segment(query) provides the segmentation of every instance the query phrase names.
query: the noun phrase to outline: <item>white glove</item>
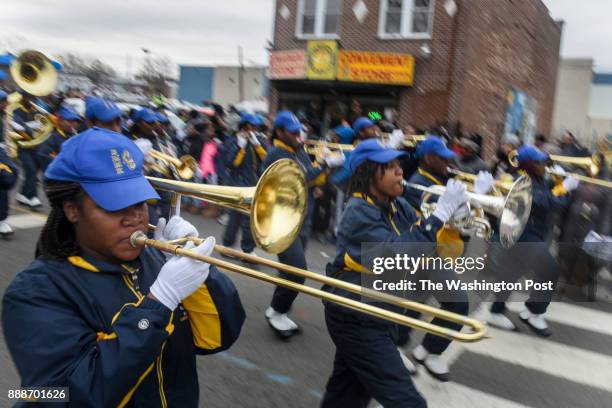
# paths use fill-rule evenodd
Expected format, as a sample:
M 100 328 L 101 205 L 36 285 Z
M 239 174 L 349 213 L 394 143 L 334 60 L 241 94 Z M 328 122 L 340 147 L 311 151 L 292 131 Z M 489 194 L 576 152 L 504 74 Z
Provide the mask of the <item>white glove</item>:
M 148 139 L 144 138 L 139 138 L 135 140 L 134 141 L 134 142 L 141 151 L 145 157 L 146 156 L 147 156 L 152 148 L 153 148 L 152 142 Z
M 176 256 L 167 261 L 160 271 L 157 278 L 150 289 L 150 293 L 161 303 L 171 310 L 175 310 L 179 303 L 198 289 L 205 281 L 209 274 L 210 264 L 205 263 L 191 258 Z M 191 241 L 184 247 L 198 254 L 208 256 L 212 253 L 215 245 L 215 237 L 208 237 L 203 243 L 196 247 Z
M 334 154 L 330 155 L 325 158 L 325 162 L 329 168 L 339 167 L 343 165 L 345 161 L 345 155 L 341 153 L 339 154 Z
M 36 121 L 30 121 L 24 123 L 26 126 L 32 130 L 33 130 L 37 131 L 42 129 L 42 126 L 40 122 Z
M 490 192 L 493 187 L 495 182 L 492 174 L 486 171 L 480 171 L 477 176 L 475 181 L 474 186 L 473 192 L 477 194 L 486 194 Z
M 181 217 L 176 215 L 171 217 L 169 222 L 167 224 L 165 218 L 160 218 L 154 232 L 154 239 L 165 242 L 186 237 L 198 237 L 199 234 L 196 228 L 190 223 Z
M 386 145 L 390 148 L 395 149 L 396 149 L 400 148 L 405 137 L 403 133 L 400 129 L 397 129 L 393 130 Z
M 563 181 L 562 183 L 563 187 L 566 191 L 570 192 L 576 189 L 579 185 L 579 180 L 576 179 L 572 177 L 566 177 Z
M 451 179 L 447 183 L 445 191 L 440 197 L 437 202 L 436 208 L 433 214 L 445 224 L 453 215 L 459 207 L 467 203 L 469 199 L 466 187 L 464 183 Z
M 565 176 L 566 174 L 566 172 L 564 168 L 557 164 L 553 166 L 552 165 L 551 170 L 556 173 L 560 176 Z
M 249 140 L 250 142 L 254 147 L 261 146 L 261 144 L 257 138 L 256 133 L 252 132 L 249 136 Z
M 240 134 L 238 134 L 237 137 L 237 142 L 238 146 L 242 149 L 245 148 L 248 142 L 248 140 L 244 135 Z

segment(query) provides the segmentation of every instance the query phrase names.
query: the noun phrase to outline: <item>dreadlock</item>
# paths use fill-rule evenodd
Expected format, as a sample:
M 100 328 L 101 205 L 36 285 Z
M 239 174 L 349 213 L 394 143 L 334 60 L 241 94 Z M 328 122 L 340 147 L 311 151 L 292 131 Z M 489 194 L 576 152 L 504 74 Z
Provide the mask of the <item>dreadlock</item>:
M 370 194 L 370 187 L 374 182 L 378 176 L 380 170 L 383 172 L 388 168 L 388 164 L 380 164 L 367 160 L 357 168 L 354 174 L 350 177 L 348 191 L 349 197 L 355 193 Z
M 63 203 L 67 201 L 73 201 L 79 204 L 82 198 L 82 189 L 78 183 L 74 183 L 52 180 L 45 180 L 44 189 L 51 206 L 51 210 L 46 222 L 40 234 L 36 249 L 36 257 L 48 260 L 62 260 L 79 253 L 79 246 L 76 239 L 72 223 L 66 218 L 63 208 Z

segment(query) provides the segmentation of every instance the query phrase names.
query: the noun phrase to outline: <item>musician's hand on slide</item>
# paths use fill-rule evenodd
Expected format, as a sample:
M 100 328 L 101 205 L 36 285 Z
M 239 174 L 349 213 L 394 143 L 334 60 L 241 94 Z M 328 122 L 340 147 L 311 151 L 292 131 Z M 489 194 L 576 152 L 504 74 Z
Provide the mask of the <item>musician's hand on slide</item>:
M 209 274 L 210 264 L 206 263 L 187 257 L 175 256 L 166 262 L 160 271 L 157 278 L 151 287 L 150 292 L 155 299 L 166 306 L 171 310 L 175 310 L 179 303 L 198 289 L 206 280 Z M 208 237 L 203 243 L 196 247 L 191 241 L 183 248 L 189 250 L 199 255 L 210 256 L 213 251 L 216 242 L 214 237 Z

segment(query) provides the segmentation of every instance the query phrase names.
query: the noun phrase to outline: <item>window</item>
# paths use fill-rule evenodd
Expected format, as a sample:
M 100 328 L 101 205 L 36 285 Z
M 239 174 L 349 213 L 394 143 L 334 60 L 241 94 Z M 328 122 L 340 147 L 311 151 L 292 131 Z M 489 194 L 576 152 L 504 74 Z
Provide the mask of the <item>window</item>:
M 381 0 L 381 5 L 379 25 L 379 36 L 383 38 L 430 38 L 433 19 L 434 4 L 434 0 Z
M 337 38 L 339 28 L 341 13 L 341 0 L 300 0 L 298 7 L 298 14 L 296 32 L 297 36 L 301 38 Z

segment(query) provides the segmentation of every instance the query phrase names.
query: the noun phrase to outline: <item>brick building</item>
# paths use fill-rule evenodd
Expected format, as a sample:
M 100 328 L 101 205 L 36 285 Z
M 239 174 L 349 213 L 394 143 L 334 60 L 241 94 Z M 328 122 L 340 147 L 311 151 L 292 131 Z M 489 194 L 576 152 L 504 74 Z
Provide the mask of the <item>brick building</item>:
M 351 104 L 358 100 L 364 110 L 396 111 L 395 120 L 401 125 L 412 124 L 421 129 L 436 123 L 461 123 L 464 130 L 479 133 L 485 137 L 487 149 L 492 149 L 505 131 L 518 130 L 522 133 L 550 132 L 556 81 L 562 23 L 553 20 L 544 4 L 538 0 L 276 0 L 274 36 L 270 65 L 270 95 L 271 109 L 288 108 L 322 120 L 323 130 L 334 125 L 339 118 L 351 115 Z M 388 84 L 379 78 L 370 82 L 362 77 L 358 83 L 334 78 L 325 80 L 309 78 L 310 72 L 294 66 L 278 71 L 276 57 L 291 52 L 299 52 L 291 58 L 308 63 L 312 58 L 307 50 L 314 40 L 332 40 L 341 54 L 345 50 L 412 55 L 414 66 L 410 81 Z

